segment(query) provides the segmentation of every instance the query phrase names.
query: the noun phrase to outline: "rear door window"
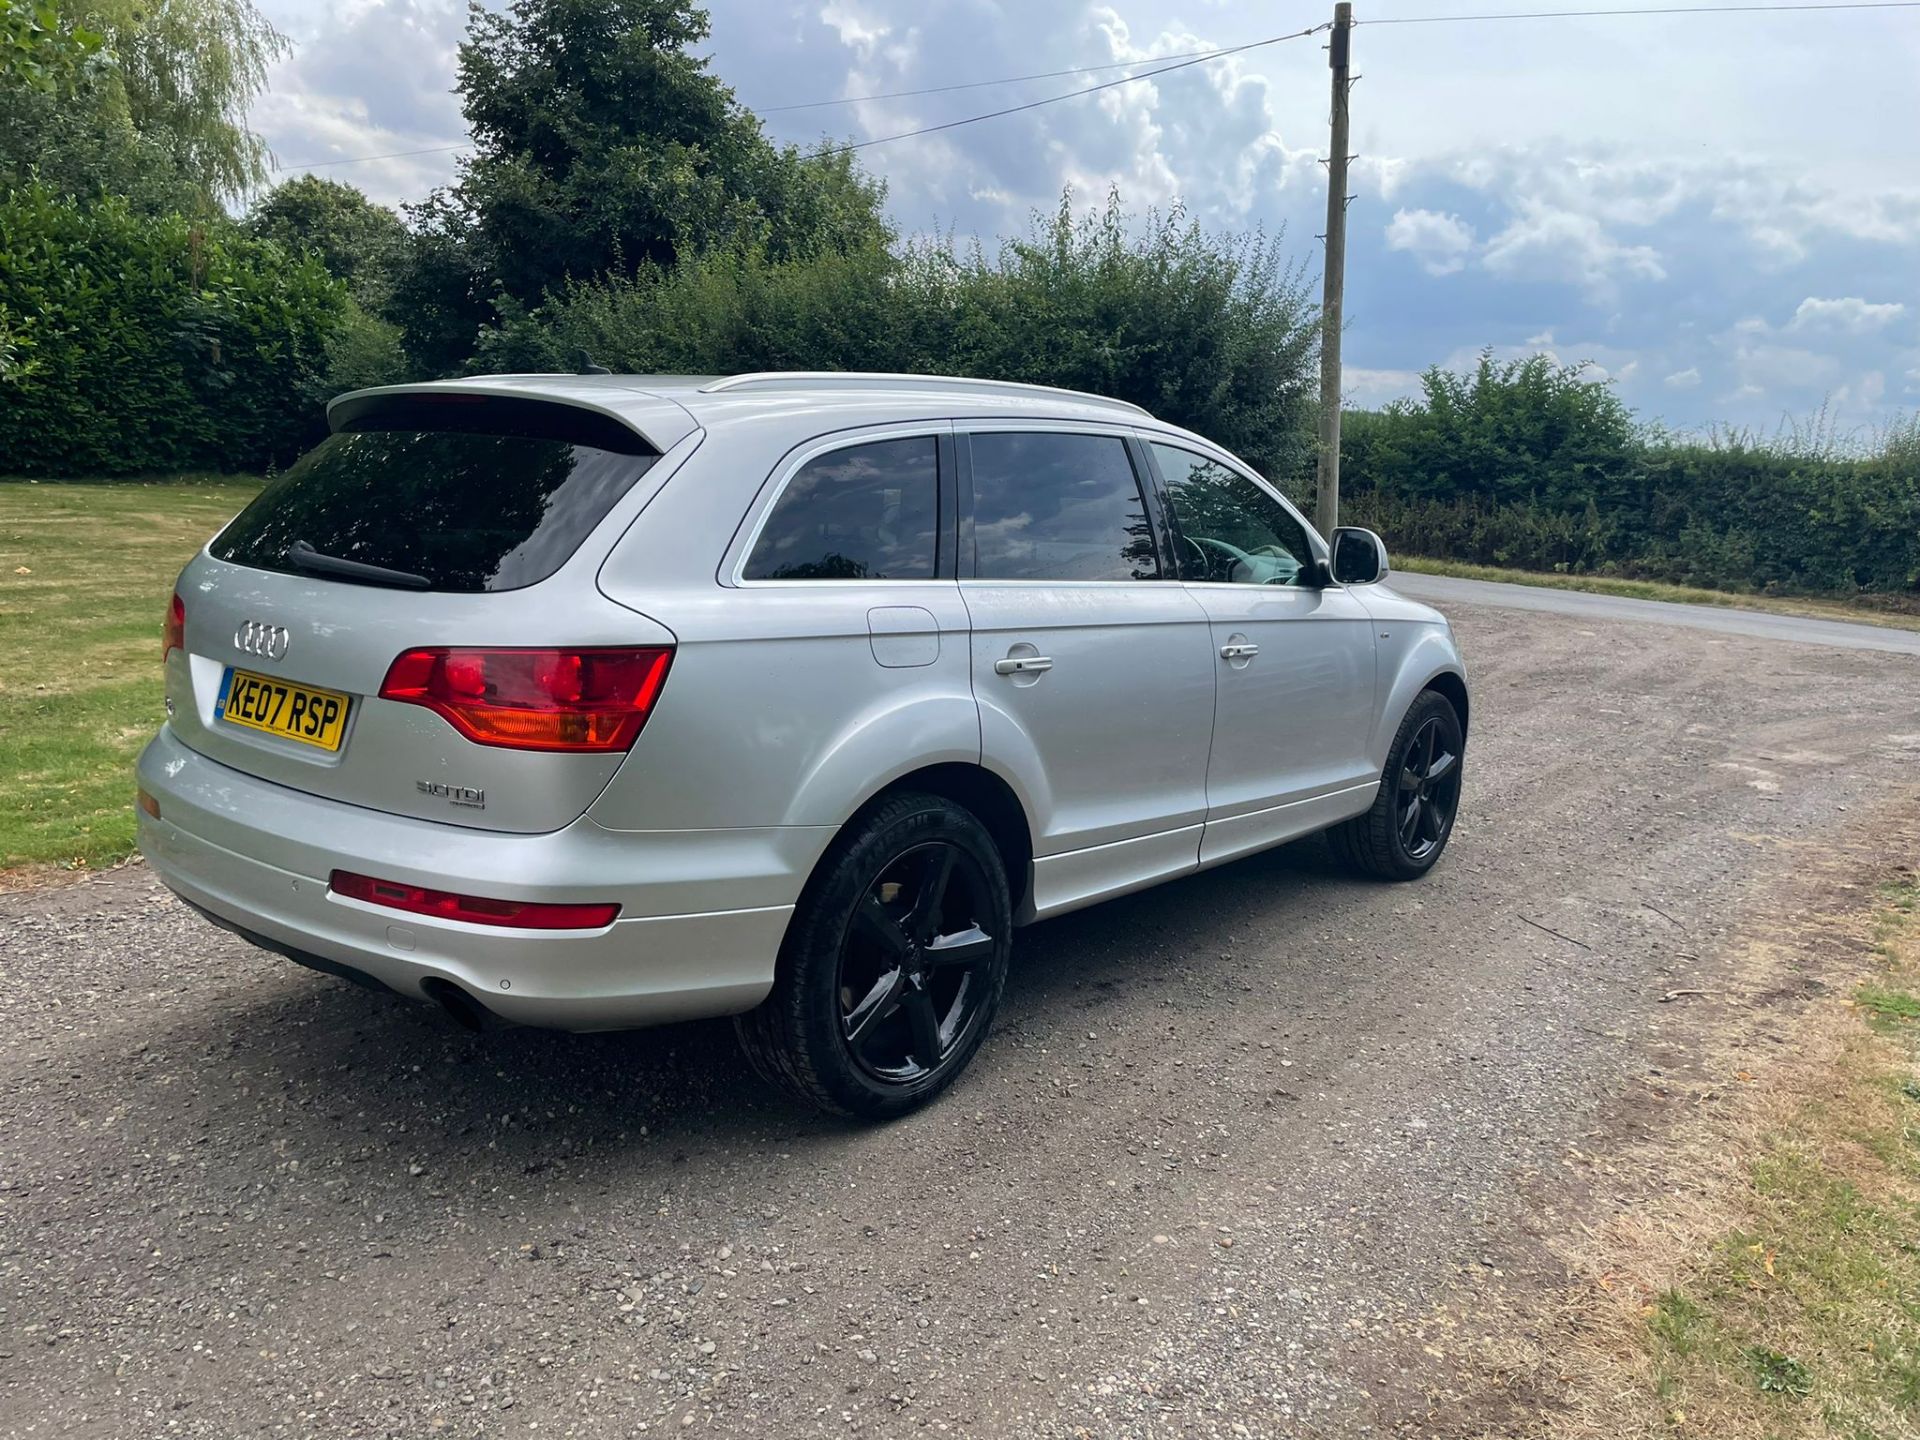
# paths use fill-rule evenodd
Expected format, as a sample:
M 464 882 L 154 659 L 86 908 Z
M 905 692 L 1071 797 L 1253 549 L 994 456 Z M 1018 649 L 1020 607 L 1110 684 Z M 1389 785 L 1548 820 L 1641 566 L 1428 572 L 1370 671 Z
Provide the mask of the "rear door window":
M 564 564 L 658 457 L 640 435 L 607 416 L 565 405 L 516 398 L 451 395 L 396 398 L 388 405 L 365 407 L 270 485 L 216 538 L 210 553 L 223 561 L 286 573 L 313 574 L 287 561 L 296 543 L 329 557 L 421 577 L 435 590 L 472 593 L 514 590 L 545 580 Z
M 970 436 L 976 576 L 983 579 L 1077 581 L 1155 580 L 1161 577 L 1153 532 L 1124 440 L 1113 436 L 1059 432 L 977 432 Z
M 932 436 L 916 436 L 863 443 L 836 449 L 809 460 L 792 476 L 776 501 L 741 572 L 745 580 L 897 580 L 934 578 L 939 527 L 937 439 Z

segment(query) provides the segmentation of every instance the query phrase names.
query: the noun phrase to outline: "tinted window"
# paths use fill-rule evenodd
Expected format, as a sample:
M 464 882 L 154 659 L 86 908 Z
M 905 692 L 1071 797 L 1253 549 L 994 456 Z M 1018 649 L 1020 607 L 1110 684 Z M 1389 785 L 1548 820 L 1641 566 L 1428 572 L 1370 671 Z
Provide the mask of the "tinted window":
M 1153 580 L 1160 575 L 1150 526 L 1125 444 L 1118 437 L 1054 433 L 994 433 L 970 436 L 977 573 L 981 578 L 1031 580 Z
M 382 429 L 378 418 L 354 422 L 368 428 L 333 435 L 272 483 L 220 535 L 211 549 L 216 558 L 258 568 L 297 574 L 285 557 L 297 540 L 326 555 L 422 576 L 437 590 L 463 592 L 510 590 L 537 583 L 559 568 L 658 456 L 618 452 L 543 434 L 483 432 L 489 418 L 483 407 L 461 418 L 461 430 Z M 565 407 L 543 406 L 539 428 L 551 431 L 565 423 Z M 501 411 L 497 429 L 518 429 L 511 414 Z
M 1246 476 L 1206 456 L 1176 447 L 1155 443 L 1150 447 L 1164 478 L 1173 519 L 1178 532 L 1182 574 L 1187 579 L 1227 583 L 1307 586 L 1314 583 L 1313 554 L 1304 527 L 1281 503 Z
M 831 579 L 925 579 L 934 577 L 938 530 L 938 480 L 937 441 L 931 436 L 865 443 L 829 452 L 807 462 L 787 483 L 759 536 L 742 574 L 747 579 L 806 580 Z

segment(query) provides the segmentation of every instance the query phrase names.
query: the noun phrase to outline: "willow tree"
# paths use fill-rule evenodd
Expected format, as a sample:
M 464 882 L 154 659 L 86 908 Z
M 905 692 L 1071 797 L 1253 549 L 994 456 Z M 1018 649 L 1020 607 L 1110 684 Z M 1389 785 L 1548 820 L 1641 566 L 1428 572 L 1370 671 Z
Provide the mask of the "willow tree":
M 218 199 L 235 199 L 266 179 L 269 154 L 263 141 L 245 126 L 247 108 L 265 85 L 269 66 L 288 52 L 288 42 L 248 0 L 80 0 L 76 16 L 104 37 L 103 49 L 110 57 L 115 100 L 137 132 L 164 139 L 183 169 Z
M 0 82 L 0 186 L 22 183 L 29 169 L 57 192 L 87 199 L 122 194 L 139 210 L 208 209 L 239 198 L 266 179 L 269 155 L 263 141 L 246 126 L 247 108 L 265 86 L 268 68 L 287 51 L 287 42 L 248 0 L 58 0 L 63 19 L 99 40 L 97 51 L 54 88 Z

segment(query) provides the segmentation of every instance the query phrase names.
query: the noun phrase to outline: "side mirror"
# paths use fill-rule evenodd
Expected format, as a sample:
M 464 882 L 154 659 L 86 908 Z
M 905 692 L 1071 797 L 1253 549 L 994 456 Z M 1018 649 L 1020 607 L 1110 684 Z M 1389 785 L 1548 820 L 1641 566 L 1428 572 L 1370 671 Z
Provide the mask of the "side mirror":
M 1358 527 L 1340 527 L 1334 531 L 1331 544 L 1331 570 L 1334 581 L 1343 585 L 1363 585 L 1377 583 L 1386 577 L 1390 569 L 1386 547 L 1378 535 L 1370 530 Z

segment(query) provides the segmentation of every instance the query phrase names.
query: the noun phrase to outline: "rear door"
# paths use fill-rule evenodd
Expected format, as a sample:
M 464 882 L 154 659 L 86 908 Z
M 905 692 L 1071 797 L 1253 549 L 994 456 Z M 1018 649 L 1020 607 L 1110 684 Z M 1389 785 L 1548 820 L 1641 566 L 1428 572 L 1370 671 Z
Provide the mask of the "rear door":
M 669 631 L 598 594 L 592 570 L 645 497 L 659 456 L 643 437 L 613 416 L 567 404 L 516 397 L 405 392 L 355 406 L 344 427 L 274 481 L 185 570 L 177 590 L 185 610 L 185 647 L 167 657 L 169 726 L 184 744 L 237 770 L 313 794 L 372 808 L 479 828 L 531 832 L 559 828 L 582 814 L 619 765 L 623 753 L 527 749 L 474 741 L 432 708 L 379 697 L 383 683 L 402 654 L 423 649 L 524 650 L 509 661 L 532 676 L 544 647 L 608 651 L 673 645 Z M 590 685 L 611 656 L 591 657 L 574 681 Z M 471 676 L 477 689 L 501 684 L 498 668 Z
M 762 447 L 792 429 L 785 421 L 764 437 L 745 427 L 716 427 L 706 475 L 767 475 L 717 570 L 707 563 L 665 579 L 674 562 L 658 552 L 673 530 L 652 530 L 615 558 L 616 573 L 601 576 L 610 593 L 669 619 L 679 639 L 668 696 L 629 767 L 594 807 L 593 819 L 614 829 L 833 827 L 892 777 L 930 763 L 977 763 L 980 725 L 970 687 L 968 625 L 954 573 L 954 483 L 951 426 L 944 421 L 864 428 L 812 437 L 782 454 Z M 663 496 L 662 506 L 702 504 L 701 488 Z M 720 501 L 731 530 L 742 511 Z M 661 754 L 670 764 L 642 763 Z
M 1201 858 L 1209 864 L 1314 830 L 1354 809 L 1356 789 L 1376 783 L 1368 756 L 1376 680 L 1372 619 L 1349 590 L 1321 583 L 1307 527 L 1281 499 L 1248 474 L 1197 450 L 1149 438 L 1147 449 L 1162 484 L 1184 584 L 1208 614 L 1217 685 L 1213 740 L 1207 775 L 1208 820 Z
M 1214 687 L 1205 611 L 1167 572 L 1157 523 L 1124 432 L 1085 428 L 975 424 L 963 426 L 962 592 L 972 624 L 972 667 L 986 761 L 1021 787 L 1035 831 L 1035 905 L 1041 912 L 1058 909 L 1194 868 L 1206 801 L 1206 770 Z

